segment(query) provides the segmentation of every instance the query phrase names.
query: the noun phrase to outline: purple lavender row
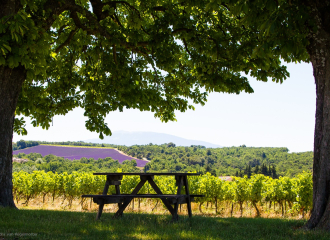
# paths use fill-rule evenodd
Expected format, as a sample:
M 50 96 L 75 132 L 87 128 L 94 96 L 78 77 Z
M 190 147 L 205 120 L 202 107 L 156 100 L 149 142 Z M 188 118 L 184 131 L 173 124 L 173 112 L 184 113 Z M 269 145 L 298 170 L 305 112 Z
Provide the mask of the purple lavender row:
M 132 159 L 136 160 L 138 167 L 143 167 L 146 165 L 147 161 L 142 160 L 124 155 L 114 149 L 91 148 L 71 147 L 50 146 L 44 145 L 40 145 L 29 148 L 13 151 L 14 156 L 19 153 L 23 153 L 27 154 L 32 153 L 40 153 L 43 157 L 47 155 L 52 154 L 56 156 L 66 158 L 72 160 L 76 159 L 77 161 L 83 157 L 88 158 L 94 158 L 94 159 L 110 157 L 115 160 L 118 160 L 120 164 L 125 160 L 132 160 Z

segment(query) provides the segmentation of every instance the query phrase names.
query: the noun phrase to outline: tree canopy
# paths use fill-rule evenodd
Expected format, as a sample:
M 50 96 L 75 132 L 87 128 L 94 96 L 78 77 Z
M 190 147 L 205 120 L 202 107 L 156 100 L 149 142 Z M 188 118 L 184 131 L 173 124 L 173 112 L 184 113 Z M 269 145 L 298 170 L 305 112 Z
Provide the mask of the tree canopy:
M 242 27 L 238 19 L 224 6 L 207 4 L 207 1 L 190 2 L 170 1 L 86 1 L 21 1 L 19 11 L 14 15 L 7 15 L 2 18 L 0 29 L 2 33 L 0 45 L 2 52 L 0 63 L 11 68 L 23 65 L 26 71 L 26 77 L 16 109 L 16 115 L 32 116 L 33 125 L 48 128 L 53 116 L 57 114 L 64 114 L 76 107 L 85 108 L 85 114 L 89 119 L 85 126 L 90 130 L 109 135 L 110 131 L 104 122 L 104 118 L 109 112 L 126 108 L 136 108 L 142 111 L 152 111 L 163 121 L 174 120 L 174 110 L 184 111 L 192 107 L 187 101 L 192 98 L 194 103 L 204 104 L 206 100 L 206 93 L 201 91 L 202 86 L 207 91 L 238 93 L 242 91 L 253 92 L 246 78 L 240 72 L 249 73 L 260 80 L 266 81 L 269 76 L 275 81 L 282 81 L 288 75 L 277 56 L 263 55 L 255 51 L 258 40 L 255 29 Z M 15 131 L 22 132 L 23 119 L 16 119 Z

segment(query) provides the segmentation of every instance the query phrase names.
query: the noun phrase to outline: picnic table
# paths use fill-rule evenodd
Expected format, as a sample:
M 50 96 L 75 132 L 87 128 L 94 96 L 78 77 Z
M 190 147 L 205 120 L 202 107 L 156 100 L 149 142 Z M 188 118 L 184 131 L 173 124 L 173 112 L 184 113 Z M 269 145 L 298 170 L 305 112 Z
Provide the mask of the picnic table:
M 104 205 L 107 204 L 118 204 L 118 209 L 114 216 L 115 217 L 123 216 L 122 215 L 127 206 L 129 205 L 133 198 L 157 198 L 161 199 L 164 204 L 171 214 L 173 220 L 178 220 L 178 208 L 179 204 L 187 204 L 188 213 L 189 217 L 192 217 L 191 204 L 194 200 L 195 197 L 204 197 L 204 195 L 193 195 L 189 193 L 188 181 L 187 176 L 201 175 L 197 173 L 92 173 L 95 175 L 106 175 L 106 181 L 102 195 L 82 195 L 82 197 L 89 197 L 93 198 L 93 202 L 99 204 L 99 209 L 96 217 L 97 221 L 101 217 Z M 159 176 L 161 175 L 174 176 L 176 181 L 177 190 L 177 194 L 163 194 L 159 187 L 157 185 L 154 180 L 154 176 Z M 136 175 L 140 176 L 140 181 L 134 189 L 130 194 L 121 194 L 120 189 L 121 181 L 124 175 Z M 149 183 L 156 193 L 157 194 L 138 194 L 139 191 L 147 181 Z M 108 195 L 108 190 L 110 185 L 114 185 L 116 191 L 114 194 Z M 182 194 L 181 192 L 183 185 L 185 190 L 185 194 Z

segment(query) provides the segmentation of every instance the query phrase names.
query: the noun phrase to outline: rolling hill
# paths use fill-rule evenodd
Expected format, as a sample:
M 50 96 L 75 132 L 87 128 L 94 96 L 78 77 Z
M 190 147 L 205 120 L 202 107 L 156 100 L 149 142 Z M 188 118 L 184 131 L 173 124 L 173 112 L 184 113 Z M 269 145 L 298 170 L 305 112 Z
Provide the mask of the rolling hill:
M 112 136 L 108 137 L 104 137 L 103 141 L 102 139 L 92 139 L 84 140 L 84 142 L 99 143 L 106 143 L 110 144 L 130 146 L 135 145 L 146 145 L 150 143 L 157 145 L 161 145 L 162 144 L 171 142 L 176 144 L 176 146 L 182 146 L 201 145 L 207 148 L 221 148 L 222 146 L 215 144 L 203 141 L 186 139 L 172 135 L 163 133 L 149 132 L 136 132 L 118 131 L 114 131 Z

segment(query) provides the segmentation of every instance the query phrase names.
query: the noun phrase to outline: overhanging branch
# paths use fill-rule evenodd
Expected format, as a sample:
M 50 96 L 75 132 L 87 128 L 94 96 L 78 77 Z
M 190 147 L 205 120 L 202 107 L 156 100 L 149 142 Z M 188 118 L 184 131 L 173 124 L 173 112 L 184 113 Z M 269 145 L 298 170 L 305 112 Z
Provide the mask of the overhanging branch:
M 68 45 L 74 36 L 78 29 L 79 28 L 76 28 L 72 30 L 69 34 L 68 38 L 60 45 L 56 48 L 55 52 L 57 53 L 64 47 Z
M 181 32 L 185 31 L 186 32 L 191 32 L 192 30 L 193 29 L 183 28 L 178 28 L 180 29 L 176 29 L 172 31 L 173 36 L 174 35 Z
M 185 39 L 183 38 L 182 40 L 184 44 L 185 48 L 185 49 L 190 56 L 191 58 L 192 56 L 189 50 Z

